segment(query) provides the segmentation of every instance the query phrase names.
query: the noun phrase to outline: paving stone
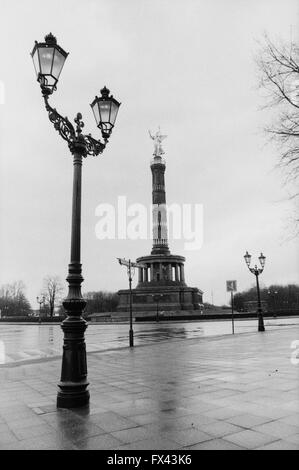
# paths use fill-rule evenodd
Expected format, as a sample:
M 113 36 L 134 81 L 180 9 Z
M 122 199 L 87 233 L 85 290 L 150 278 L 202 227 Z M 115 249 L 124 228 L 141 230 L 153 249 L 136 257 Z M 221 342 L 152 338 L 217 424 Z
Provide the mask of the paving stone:
M 167 431 L 163 433 L 163 437 L 176 442 L 182 446 L 188 446 L 202 442 L 208 440 L 212 439 L 212 436 L 204 432 L 197 429 L 190 428 L 182 430 Z
M 203 443 L 196 444 L 192 446 L 186 447 L 183 449 L 198 450 L 244 450 L 244 447 L 239 446 L 230 442 L 220 439 L 210 439 L 212 440 L 201 442 Z
M 278 421 L 274 421 L 257 426 L 254 427 L 253 430 L 266 434 L 274 436 L 281 439 L 285 439 L 289 436 L 296 435 L 294 434 L 299 434 L 299 427 L 287 424 L 284 423 L 279 420 Z
M 240 415 L 242 413 L 241 409 L 238 409 L 226 407 L 219 406 L 221 407 L 216 407 L 211 411 L 204 412 L 204 415 L 211 418 L 222 420 L 226 420 L 229 418 Z
M 224 440 L 226 440 L 235 444 L 243 447 L 247 449 L 253 449 L 278 440 L 277 437 L 272 436 L 260 433 L 260 432 L 250 430 L 247 430 L 226 436 L 225 436 Z
M 254 450 L 299 450 L 299 443 L 295 444 L 288 441 L 283 440 L 279 440 L 274 442 L 263 446 L 256 449 Z
M 32 439 L 32 438 L 24 440 L 19 441 L 12 443 L 5 448 L 8 450 L 67 450 L 75 450 L 78 448 L 74 444 L 68 441 L 60 439 L 59 437 L 51 434 L 47 434 L 49 435 L 44 435 L 40 438 Z
M 158 413 L 148 413 L 146 414 L 135 415 L 130 418 L 137 425 L 143 425 L 153 423 L 157 421 L 159 421 L 160 417 Z
M 49 426 L 43 424 L 39 424 L 37 425 L 30 426 L 19 428 L 17 428 L 13 430 L 14 435 L 16 436 L 18 440 L 30 439 L 34 439 L 50 433 L 54 430 Z
M 271 418 L 267 417 L 258 416 L 250 414 L 241 414 L 243 415 L 238 415 L 233 417 L 227 418 L 229 419 L 225 420 L 232 424 L 246 428 L 252 428 L 261 424 L 263 424 L 272 420 Z
M 132 428 L 114 432 L 111 432 L 111 435 L 115 437 L 122 442 L 126 444 L 130 443 L 134 443 L 141 440 L 154 437 L 154 432 L 148 427 L 139 426 L 139 427 Z
M 9 432 L 10 430 L 9 426 L 7 425 L 9 424 L 4 423 L 0 423 L 0 435 L 6 432 Z
M 296 444 L 298 444 L 299 442 L 299 432 L 298 434 L 290 435 L 288 435 L 285 439 L 289 442 Z
M 244 430 L 243 428 L 224 421 L 218 421 L 210 424 L 206 424 L 200 427 L 203 431 L 214 437 L 216 437 L 220 438 L 227 435 L 236 433 Z
M 105 430 L 93 424 L 87 422 L 79 425 L 69 426 L 67 425 L 58 427 L 58 433 L 62 435 L 65 438 L 73 442 L 77 442 L 77 441 L 100 435 L 107 433 Z
M 118 431 L 124 429 L 132 428 L 138 425 L 133 421 L 125 418 L 112 412 L 107 412 L 105 413 L 100 413 L 93 415 L 90 419 L 90 421 L 99 426 L 107 432 Z
M 38 416 L 34 416 L 32 419 L 32 417 L 23 419 L 15 419 L 11 420 L 7 419 L 7 424 L 12 431 L 17 430 L 25 429 L 29 427 L 31 427 L 42 424 L 41 421 Z
M 10 431 L 0 432 L 0 444 L 1 446 L 12 443 L 17 441 L 17 438 L 13 432 Z
M 155 437 L 157 438 L 143 440 L 129 444 L 124 445 L 120 445 L 114 448 L 117 450 L 133 450 L 131 449 L 138 450 L 177 450 L 181 448 L 183 448 L 178 445 L 178 443 L 164 438 Z
M 280 419 L 279 422 L 287 424 L 290 424 L 294 426 L 299 426 L 299 413 L 295 413 L 289 416 L 285 416 L 285 417 Z M 298 390 L 297 393 L 298 395 Z
M 114 449 L 118 447 L 118 446 L 122 444 L 122 442 L 118 439 L 109 434 L 102 434 L 102 435 L 91 437 L 87 439 L 79 441 L 76 444 L 77 448 L 83 450 L 93 450 Z
M 61 358 L 49 361 L 44 359 L 34 363 L 23 363 L 16 368 L 7 363 L 5 370 L 0 368 L 0 376 L 4 378 L 0 396 L 0 448 L 15 449 L 157 449 L 263 449 L 270 448 L 296 449 L 299 441 L 299 422 L 298 369 L 287 360 L 290 355 L 289 346 L 299 330 L 293 327 L 266 332 L 262 335 L 257 333 L 241 335 L 186 340 L 166 341 L 130 350 L 128 348 L 89 354 L 88 361 L 91 401 L 90 408 L 71 410 L 56 409 L 57 382 L 60 374 Z

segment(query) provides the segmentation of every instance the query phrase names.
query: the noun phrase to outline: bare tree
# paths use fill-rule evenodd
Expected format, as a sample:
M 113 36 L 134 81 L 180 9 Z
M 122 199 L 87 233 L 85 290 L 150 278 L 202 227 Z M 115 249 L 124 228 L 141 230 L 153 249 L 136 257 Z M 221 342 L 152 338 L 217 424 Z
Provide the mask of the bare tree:
M 62 282 L 58 276 L 51 276 L 49 275 L 44 278 L 43 284 L 44 283 L 42 292 L 41 293 L 45 298 L 45 303 L 48 305 L 51 319 L 53 317 L 55 308 L 61 300 L 63 291 L 64 290 Z
M 293 310 L 294 312 L 298 312 L 299 306 L 299 285 L 290 284 L 288 285 L 271 285 L 268 287 L 261 288 L 261 299 L 266 303 L 269 311 L 274 311 L 278 310 L 282 311 Z M 242 311 L 245 309 L 245 302 L 252 301 L 256 301 L 256 287 L 255 286 L 245 291 L 236 293 L 234 296 L 234 305 L 237 311 Z
M 115 311 L 118 304 L 119 298 L 118 294 L 113 292 L 98 291 L 96 292 L 88 292 L 84 294 L 84 297 L 87 301 L 87 305 L 84 312 L 85 315 L 89 315 L 90 313 L 101 312 L 110 312 Z
M 279 160 L 278 165 L 285 170 L 286 182 L 290 183 L 291 191 L 290 198 L 298 198 L 299 192 L 297 188 L 299 173 L 299 47 L 293 43 L 285 44 L 274 44 L 266 34 L 257 61 L 260 74 L 260 86 L 266 93 L 265 107 L 275 108 L 276 112 L 276 117 L 273 123 L 266 127 L 266 131 L 278 145 L 279 153 Z
M 0 287 L 0 307 L 1 315 L 6 316 L 27 316 L 31 314 L 31 307 L 29 302 L 26 297 L 25 292 L 25 284 L 21 281 L 16 281 L 11 284 L 5 284 Z

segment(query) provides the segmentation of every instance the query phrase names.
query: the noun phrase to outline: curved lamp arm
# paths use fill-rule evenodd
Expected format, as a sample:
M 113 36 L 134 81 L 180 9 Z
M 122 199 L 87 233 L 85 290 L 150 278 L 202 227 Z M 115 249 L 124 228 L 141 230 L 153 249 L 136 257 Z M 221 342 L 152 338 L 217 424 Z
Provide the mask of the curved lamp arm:
M 83 135 L 86 146 L 86 150 L 87 154 L 91 155 L 96 156 L 102 153 L 106 146 L 107 145 L 98 140 L 94 139 L 90 134 L 84 136 Z
M 255 268 L 250 268 L 249 266 L 249 269 L 252 273 L 256 275 L 260 275 L 263 271 L 263 268 L 257 268 L 257 266 L 253 267 Z
M 49 120 L 54 124 L 54 128 L 59 132 L 60 136 L 70 144 L 74 141 L 76 137 L 76 133 L 74 127 L 68 119 L 67 117 L 63 117 L 58 113 L 56 109 L 51 107 L 48 100 L 48 95 L 43 93 L 43 97 L 45 102 L 45 106 L 48 113 Z
M 76 130 L 67 117 L 64 117 L 59 114 L 56 109 L 52 107 L 49 103 L 49 98 L 47 93 L 43 93 L 43 97 L 45 102 L 45 106 L 48 113 L 49 120 L 53 123 L 54 127 L 59 133 L 62 138 L 68 142 L 70 147 L 80 136 L 80 140 L 84 142 L 86 151 L 84 156 L 91 155 L 96 156 L 103 152 L 106 145 L 99 140 L 94 139 L 90 134 L 86 135 L 82 135 L 82 128 L 85 126 L 82 120 L 82 116 L 79 112 L 74 120 L 76 124 Z

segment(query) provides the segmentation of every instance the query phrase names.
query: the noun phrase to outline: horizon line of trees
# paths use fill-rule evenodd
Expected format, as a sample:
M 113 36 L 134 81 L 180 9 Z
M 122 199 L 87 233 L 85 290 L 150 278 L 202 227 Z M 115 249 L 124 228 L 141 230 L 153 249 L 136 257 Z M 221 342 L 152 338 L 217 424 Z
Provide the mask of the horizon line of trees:
M 25 284 L 21 281 L 16 281 L 10 284 L 5 284 L 0 287 L 0 305 L 1 317 L 8 316 L 28 316 L 32 313 L 32 309 L 30 303 L 27 298 L 25 294 Z
M 32 307 L 25 293 L 26 289 L 25 284 L 21 281 L 17 281 L 0 286 L 0 318 L 16 316 L 25 317 L 39 314 L 43 317 L 53 317 L 56 310 L 62 316 L 66 313 L 62 304 L 64 289 L 62 282 L 58 276 L 46 276 L 43 281 L 43 286 L 37 299 L 36 309 Z M 84 316 L 97 312 L 115 311 L 119 300 L 117 292 L 101 291 L 91 291 L 83 294 L 83 298 L 87 300 L 87 305 L 84 311 Z
M 117 292 L 101 291 L 90 291 L 83 294 L 83 298 L 88 302 L 84 310 L 83 315 L 84 318 L 93 313 L 97 313 L 110 312 L 115 311 L 119 301 L 119 297 Z M 61 304 L 59 308 L 59 314 L 63 315 L 65 312 L 63 305 Z
M 295 309 L 299 310 L 299 285 L 293 284 L 289 284 L 284 286 L 275 284 L 260 288 L 261 301 L 266 303 L 268 312 L 275 311 L 273 312 L 291 310 Z M 257 294 L 256 287 L 252 287 L 242 292 L 236 293 L 234 296 L 234 308 L 238 311 L 246 311 L 246 302 L 257 302 Z
M 1 318 L 6 317 L 25 317 L 34 315 L 34 312 L 38 311 L 41 316 L 48 316 L 53 317 L 55 310 L 55 308 L 60 306 L 63 292 L 63 286 L 59 277 L 57 276 L 46 276 L 43 281 L 43 287 L 39 295 L 36 299 L 39 307 L 33 309 L 25 293 L 26 289 L 25 284 L 21 281 L 17 281 L 0 286 L 0 313 Z
M 22 281 L 18 281 L 0 286 L 0 307 L 1 317 L 18 316 L 30 316 L 34 314 L 34 310 L 40 312 L 41 316 L 46 316 L 53 317 L 56 307 L 59 314 L 63 316 L 65 313 L 62 303 L 63 286 L 60 280 L 57 276 L 47 276 L 44 280 L 44 285 L 40 299 L 44 297 L 45 301 L 40 306 L 33 310 L 25 294 L 25 286 Z M 273 284 L 268 287 L 260 287 L 261 301 L 266 303 L 268 311 L 290 310 L 299 309 L 299 285 L 295 284 L 281 285 L 277 284 Z M 83 294 L 83 298 L 87 300 L 87 304 L 83 315 L 85 317 L 92 313 L 111 312 L 116 310 L 119 300 L 118 292 L 100 291 L 90 291 Z M 234 307 L 236 311 L 245 311 L 247 307 L 245 302 L 257 302 L 257 297 L 256 286 L 240 292 L 234 294 Z M 217 306 L 204 302 L 205 309 L 213 308 Z M 217 308 L 231 308 L 223 305 Z

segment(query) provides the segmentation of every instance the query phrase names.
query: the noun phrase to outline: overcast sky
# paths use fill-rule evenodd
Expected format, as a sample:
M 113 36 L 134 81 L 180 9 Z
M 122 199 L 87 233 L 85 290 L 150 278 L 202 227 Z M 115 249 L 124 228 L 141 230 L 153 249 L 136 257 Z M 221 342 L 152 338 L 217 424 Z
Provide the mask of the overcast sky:
M 203 204 L 203 228 L 204 241 L 200 250 L 184 251 L 184 240 L 170 241 L 171 252 L 186 257 L 185 273 L 188 285 L 202 289 L 205 301 L 211 301 L 212 290 L 215 303 L 226 303 L 229 299 L 225 287 L 225 280 L 237 279 L 239 291 L 250 287 L 255 280 L 245 266 L 243 255 L 247 249 L 256 258 L 262 250 L 267 258 L 262 283 L 297 283 L 299 270 L 298 239 L 292 239 L 289 219 L 294 211 L 280 171 L 273 169 L 277 159 L 276 149 L 266 143 L 262 128 L 274 114 L 260 109 L 263 99 L 257 88 L 258 78 L 254 58 L 264 31 L 274 38 L 290 39 L 291 25 L 295 26 L 297 7 L 295 0 L 85 0 L 53 0 L 48 4 L 35 0 L 1 0 L 0 23 L 1 58 L 0 79 L 5 88 L 5 101 L 0 106 L 1 197 L 0 218 L 0 247 L 1 271 L 0 284 L 23 280 L 33 307 L 37 308 L 36 297 L 40 292 L 44 275 L 55 274 L 65 280 L 69 259 L 72 180 L 72 159 L 67 146 L 48 120 L 30 55 L 35 40 L 41 41 L 50 30 L 69 54 L 51 102 L 61 114 L 72 119 L 78 111 L 82 112 L 86 132 L 99 136 L 89 104 L 105 84 L 122 103 L 115 128 L 107 148 L 102 156 L 84 159 L 83 172 L 82 234 L 83 291 L 100 290 L 115 291 L 128 286 L 126 273 L 115 260 L 117 256 L 135 259 L 150 252 L 152 240 L 99 240 L 96 236 L 96 207 L 102 203 L 117 204 L 117 196 L 126 196 L 128 203 L 151 204 L 151 184 L 150 161 L 154 149 L 147 130 L 155 132 L 160 124 L 162 133 L 168 136 L 165 143 L 167 203 Z

